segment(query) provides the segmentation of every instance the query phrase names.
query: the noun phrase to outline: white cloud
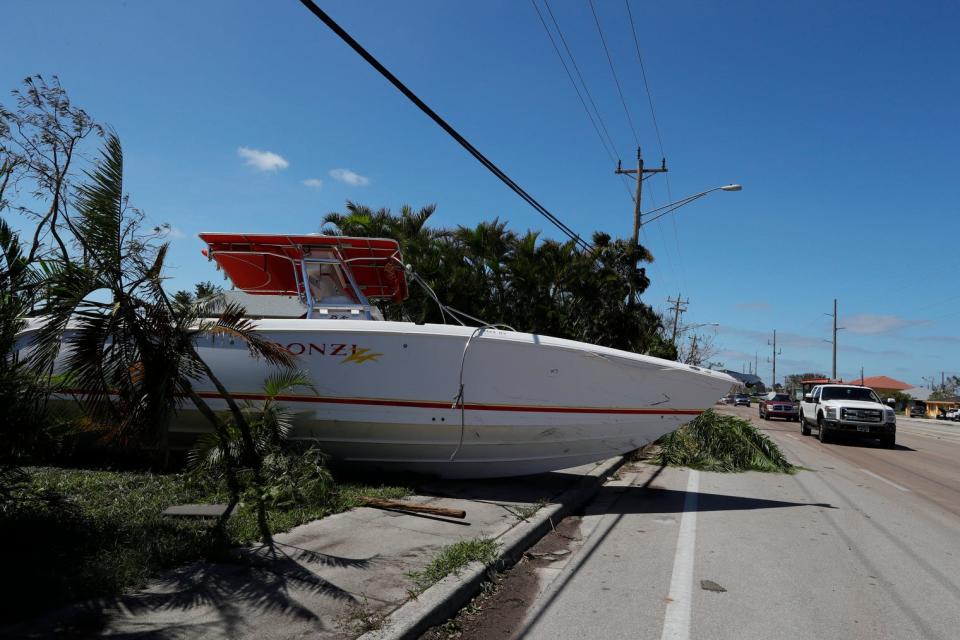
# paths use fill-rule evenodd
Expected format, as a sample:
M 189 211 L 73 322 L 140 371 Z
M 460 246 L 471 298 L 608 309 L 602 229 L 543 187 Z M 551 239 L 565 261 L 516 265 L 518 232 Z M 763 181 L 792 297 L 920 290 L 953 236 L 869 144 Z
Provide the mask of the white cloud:
M 317 178 L 311 178 L 302 181 L 302 185 L 315 189 L 319 189 L 323 186 L 323 181 Z
M 928 323 L 923 320 L 911 320 L 892 315 L 859 314 L 855 315 L 842 317 L 841 321 L 847 331 L 855 334 L 868 335 L 877 335 L 892 332 L 903 328 Z
M 246 147 L 238 147 L 237 154 L 245 160 L 245 164 L 253 167 L 261 171 L 276 171 L 279 169 L 285 169 L 289 166 L 289 162 L 280 155 L 270 151 L 263 151 Z
M 173 239 L 182 239 L 186 237 L 186 234 L 182 230 L 177 227 L 170 227 L 166 237 Z
M 348 169 L 340 168 L 330 170 L 329 175 L 334 179 L 352 186 L 367 186 L 370 182 L 369 178 L 358 174 Z

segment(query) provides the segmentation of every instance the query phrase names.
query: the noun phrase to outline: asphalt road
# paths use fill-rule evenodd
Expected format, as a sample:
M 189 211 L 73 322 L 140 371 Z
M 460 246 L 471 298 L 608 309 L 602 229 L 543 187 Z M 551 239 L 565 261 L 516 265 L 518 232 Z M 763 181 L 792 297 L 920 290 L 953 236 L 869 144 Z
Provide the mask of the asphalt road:
M 567 544 L 570 554 L 518 564 L 511 573 L 532 575 L 535 587 L 511 594 L 511 577 L 462 637 L 711 639 L 793 638 L 895 639 L 960 637 L 960 427 L 898 418 L 898 447 L 893 450 L 851 443 L 821 444 L 813 437 L 801 436 L 797 422 L 760 422 L 754 408 L 723 409 L 754 420 L 784 449 L 792 461 L 809 469 L 792 475 L 706 473 L 636 464 L 602 489 Z M 525 608 L 515 624 L 504 627 L 506 609 Z

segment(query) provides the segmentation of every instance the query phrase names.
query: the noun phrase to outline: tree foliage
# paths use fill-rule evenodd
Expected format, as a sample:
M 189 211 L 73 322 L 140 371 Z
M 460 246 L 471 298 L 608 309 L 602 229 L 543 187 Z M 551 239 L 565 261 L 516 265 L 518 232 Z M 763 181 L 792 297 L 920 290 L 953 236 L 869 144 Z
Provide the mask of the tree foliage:
M 21 215 L 33 225 L 32 237 L 25 243 L 25 254 L 31 263 L 35 257 L 53 255 L 64 261 L 69 259 L 71 251 L 68 229 L 75 183 L 83 177 L 82 169 L 89 163 L 85 142 L 88 138 L 96 139 L 104 134 L 104 129 L 84 110 L 73 105 L 56 75 L 49 81 L 38 75 L 24 79 L 21 89 L 13 90 L 14 105 L 10 108 L 0 104 L 0 212 L 10 209 Z
M 956 397 L 960 388 L 960 376 L 954 375 L 945 377 L 943 384 L 937 386 L 929 396 L 930 400 L 937 400 L 948 399 Z
M 437 208 L 433 204 L 417 210 L 404 205 L 396 215 L 386 208 L 374 209 L 348 201 L 344 212 L 333 212 L 324 217 L 322 231 L 344 235 L 394 238 L 399 241 L 406 262 L 445 305 L 489 323 L 506 324 L 518 330 L 572 339 L 675 359 L 677 351 L 663 337 L 659 316 L 646 304 L 628 304 L 630 288 L 641 294 L 650 284 L 644 267 L 635 268 L 636 261 L 649 262 L 654 259 L 647 250 L 599 232 L 593 235 L 593 252 L 578 248 L 572 241 L 564 243 L 540 237 L 536 230 L 518 234 L 497 218 L 480 223 L 476 227 L 432 228 L 426 224 Z M 415 285 L 405 303 L 384 305 L 386 318 L 438 323 L 451 321 L 428 292 Z

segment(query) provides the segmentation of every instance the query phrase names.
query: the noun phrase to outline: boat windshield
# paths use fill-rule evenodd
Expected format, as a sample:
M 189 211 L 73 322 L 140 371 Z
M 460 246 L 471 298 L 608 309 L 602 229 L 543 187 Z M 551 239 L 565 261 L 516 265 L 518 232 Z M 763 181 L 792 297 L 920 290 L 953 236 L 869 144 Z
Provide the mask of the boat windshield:
M 304 266 L 310 297 L 315 304 L 357 304 L 361 303 L 360 297 L 357 291 L 344 276 L 344 271 L 340 265 L 332 263 L 317 263 L 305 261 Z

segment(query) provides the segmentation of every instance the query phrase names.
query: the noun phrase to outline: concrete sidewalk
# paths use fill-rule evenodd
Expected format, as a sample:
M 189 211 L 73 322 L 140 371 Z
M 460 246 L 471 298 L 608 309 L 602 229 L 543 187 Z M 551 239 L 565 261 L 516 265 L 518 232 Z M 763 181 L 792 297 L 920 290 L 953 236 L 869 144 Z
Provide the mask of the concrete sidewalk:
M 351 638 L 382 625 L 382 620 L 410 601 L 413 584 L 406 574 L 424 568 L 439 550 L 458 541 L 483 537 L 510 540 L 515 548 L 521 538 L 505 536 L 520 525 L 534 533 L 518 512 L 542 502 L 540 520 L 562 508 L 577 507 L 563 502 L 586 502 L 612 464 L 602 467 L 593 464 L 538 476 L 490 481 L 438 481 L 422 486 L 410 502 L 467 510 L 466 521 L 364 508 L 334 515 L 277 535 L 275 549 L 253 548 L 239 550 L 234 562 L 193 564 L 161 575 L 140 593 L 77 604 L 46 615 L 40 619 L 0 629 L 1 638 L 81 637 L 168 638 Z M 405 617 L 411 609 L 424 609 L 423 604 L 403 608 Z

